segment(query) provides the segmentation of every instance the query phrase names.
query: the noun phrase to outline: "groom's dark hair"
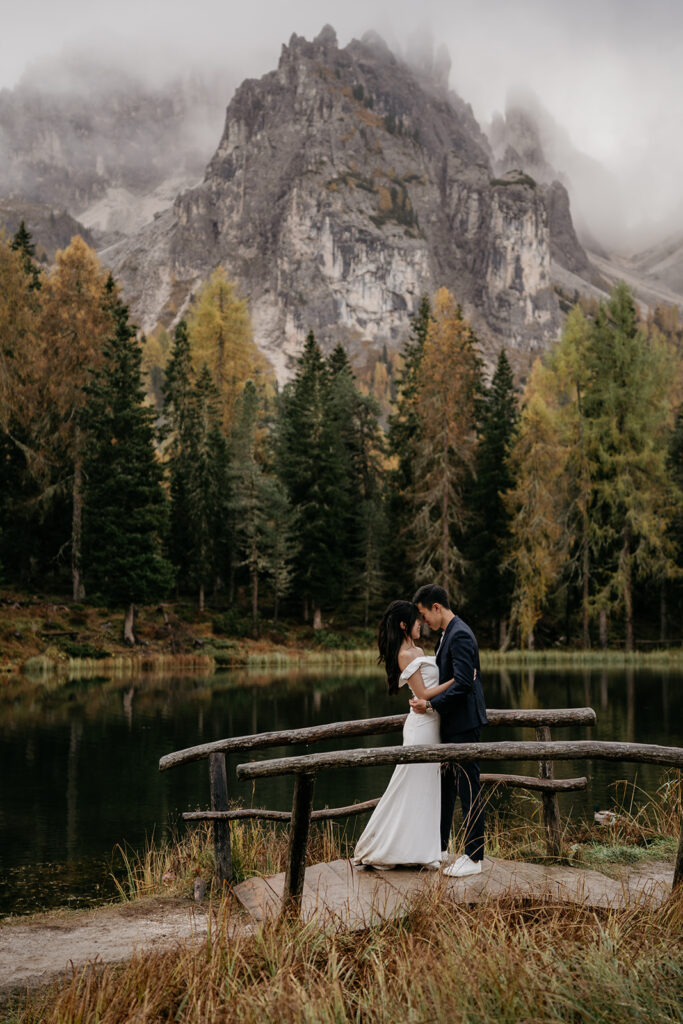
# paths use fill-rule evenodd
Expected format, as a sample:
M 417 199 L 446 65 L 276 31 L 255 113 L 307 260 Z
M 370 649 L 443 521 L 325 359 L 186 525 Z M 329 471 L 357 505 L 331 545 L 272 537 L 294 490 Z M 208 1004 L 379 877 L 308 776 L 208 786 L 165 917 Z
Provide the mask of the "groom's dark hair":
M 414 605 L 420 604 L 427 609 L 431 609 L 435 603 L 439 603 L 443 607 L 450 610 L 449 598 L 446 590 L 441 586 L 434 584 L 425 584 L 418 589 L 413 598 Z

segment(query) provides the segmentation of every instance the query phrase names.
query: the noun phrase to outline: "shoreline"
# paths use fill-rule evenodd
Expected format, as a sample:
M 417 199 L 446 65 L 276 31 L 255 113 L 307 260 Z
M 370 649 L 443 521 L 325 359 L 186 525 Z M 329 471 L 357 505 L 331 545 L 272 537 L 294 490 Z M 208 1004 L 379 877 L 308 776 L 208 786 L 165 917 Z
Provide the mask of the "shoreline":
M 260 641 L 251 649 L 249 643 L 241 642 L 239 651 L 216 650 L 210 647 L 195 654 L 170 654 L 143 650 L 112 654 L 99 658 L 65 657 L 52 651 L 42 654 L 0 663 L 0 680 L 21 677 L 37 681 L 58 678 L 135 677 L 142 675 L 170 674 L 211 676 L 223 671 L 245 670 L 294 670 L 303 668 L 346 669 L 366 668 L 381 673 L 375 650 L 368 648 L 334 648 L 326 649 L 290 646 L 273 646 L 266 649 Z M 680 668 L 683 664 L 683 648 L 665 650 L 625 652 L 614 650 L 553 650 L 531 651 L 512 650 L 504 653 L 485 650 L 480 651 L 482 670 L 612 670 L 623 668 L 655 669 Z

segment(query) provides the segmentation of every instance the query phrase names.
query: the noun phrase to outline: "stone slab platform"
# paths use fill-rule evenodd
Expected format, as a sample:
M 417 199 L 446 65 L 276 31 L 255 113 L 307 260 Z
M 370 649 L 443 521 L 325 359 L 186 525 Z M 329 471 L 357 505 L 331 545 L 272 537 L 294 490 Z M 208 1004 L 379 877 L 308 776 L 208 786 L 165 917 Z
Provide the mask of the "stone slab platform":
M 452 901 L 464 904 L 508 896 L 545 897 L 596 908 L 620 908 L 642 901 L 659 905 L 670 895 L 674 869 L 660 873 L 656 877 L 634 876 L 617 881 L 596 871 L 562 866 L 552 866 L 485 858 L 481 874 L 459 879 L 448 878 L 439 871 L 424 869 L 397 869 L 382 871 L 354 867 L 348 859 L 313 865 L 306 869 L 301 914 L 303 921 L 316 919 L 347 928 L 362 928 L 402 914 L 416 893 L 439 889 Z M 284 886 L 284 872 L 273 876 L 251 878 L 234 887 L 234 893 L 255 920 L 261 921 L 279 914 Z

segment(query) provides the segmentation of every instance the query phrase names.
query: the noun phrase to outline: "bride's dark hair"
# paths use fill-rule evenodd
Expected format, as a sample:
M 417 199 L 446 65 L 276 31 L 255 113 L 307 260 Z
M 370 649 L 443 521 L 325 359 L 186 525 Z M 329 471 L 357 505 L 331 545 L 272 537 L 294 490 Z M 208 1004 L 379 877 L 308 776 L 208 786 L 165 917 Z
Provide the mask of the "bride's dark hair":
M 398 652 L 405 638 L 409 636 L 413 625 L 419 616 L 418 608 L 409 601 L 398 600 L 392 602 L 387 608 L 381 621 L 378 634 L 379 664 L 384 662 L 387 676 L 389 693 L 394 694 L 398 692 L 398 682 L 400 674 L 400 669 L 398 663 Z M 405 623 L 405 628 L 401 629 L 401 623 Z

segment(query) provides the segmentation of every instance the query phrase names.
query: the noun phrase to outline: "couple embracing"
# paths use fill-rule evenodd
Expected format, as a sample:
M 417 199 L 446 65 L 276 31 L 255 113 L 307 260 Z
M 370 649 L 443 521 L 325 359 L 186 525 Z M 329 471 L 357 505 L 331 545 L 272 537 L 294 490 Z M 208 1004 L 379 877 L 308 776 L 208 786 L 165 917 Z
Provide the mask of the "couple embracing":
M 481 728 L 487 722 L 477 643 L 471 628 L 450 609 L 448 595 L 442 587 L 429 583 L 418 590 L 412 601 L 394 601 L 388 607 L 380 625 L 378 642 L 381 662 L 385 664 L 390 694 L 406 684 L 412 692 L 410 711 L 403 728 L 403 745 L 478 742 Z M 420 865 L 436 868 L 445 863 L 443 873 L 455 878 L 480 873 L 484 854 L 484 817 L 478 763 L 470 762 L 458 764 L 398 764 L 387 788 L 356 845 L 353 863 L 385 870 L 400 865 Z M 446 863 L 454 809 L 458 794 L 461 802 L 465 837 L 465 852 L 452 863 Z M 419 646 L 421 622 L 442 633 L 435 657 L 427 657 Z

